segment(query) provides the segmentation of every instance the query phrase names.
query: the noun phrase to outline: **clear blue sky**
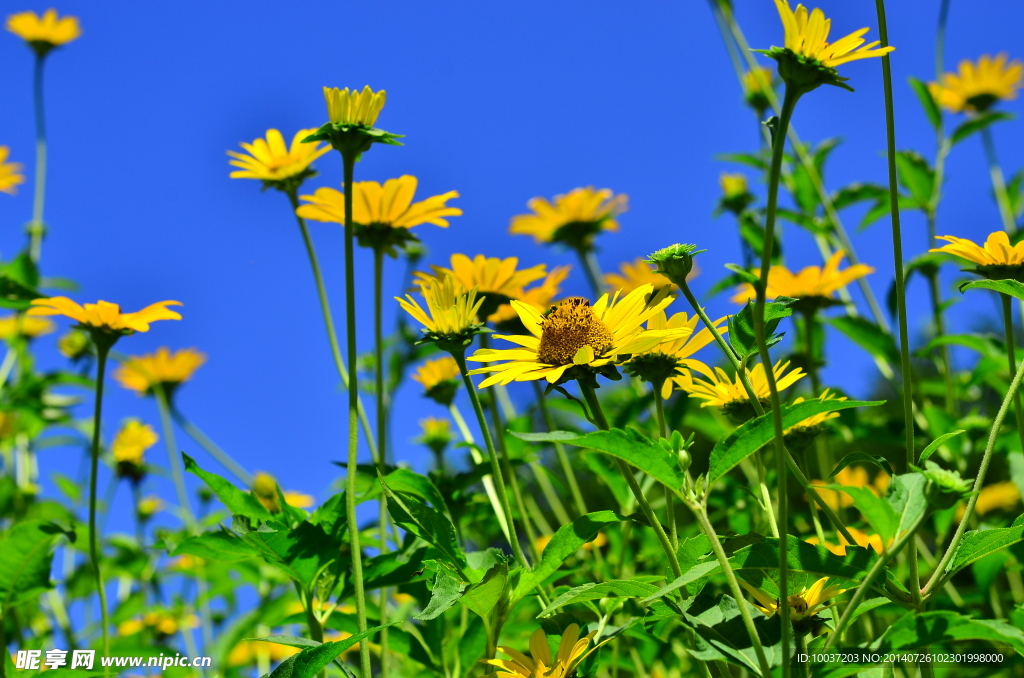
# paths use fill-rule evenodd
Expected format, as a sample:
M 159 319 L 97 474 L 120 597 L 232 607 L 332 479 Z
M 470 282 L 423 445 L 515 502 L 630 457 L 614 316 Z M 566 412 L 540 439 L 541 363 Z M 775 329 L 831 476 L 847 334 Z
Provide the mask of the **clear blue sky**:
M 714 156 L 755 149 L 759 132 L 741 94 L 707 4 L 697 1 L 667 3 L 551 2 L 490 3 L 180 2 L 172 5 L 68 0 L 57 9 L 81 17 L 85 35 L 48 59 L 46 91 L 51 147 L 44 274 L 74 278 L 82 285 L 78 300 L 108 299 L 130 310 L 164 298 L 182 300 L 184 321 L 156 323 L 150 333 L 126 338 L 118 348 L 131 353 L 194 346 L 209 354 L 209 362 L 180 393 L 181 408 L 250 469 L 272 471 L 286 487 L 326 497 L 344 450 L 344 401 L 332 367 L 305 253 L 283 194 L 259 192 L 258 181 L 229 180 L 226 152 L 276 126 L 287 135 L 325 121 L 321 85 L 385 88 L 389 95 L 380 126 L 408 136 L 404 148 L 376 147 L 358 167 L 358 178 L 382 181 L 408 172 L 419 176 L 422 196 L 458 189 L 464 214 L 446 231 L 427 225 L 417 229 L 440 264 L 453 252 L 520 257 L 525 265 L 575 263 L 570 255 L 537 248 L 529 238 L 506 236 L 508 218 L 524 210 L 526 200 L 592 184 L 631 196 L 622 231 L 600 239 L 604 269 L 676 241 L 693 241 L 708 249 L 696 287 L 701 292 L 717 279 L 723 263 L 740 260 L 736 231 L 730 218 L 713 219 L 719 173 L 731 168 Z M 842 136 L 826 180 L 831 189 L 852 181 L 885 182 L 884 119 L 879 60 L 843 66 L 857 93 L 824 87 L 802 100 L 794 124 L 806 140 Z M 933 154 L 935 141 L 905 81 L 909 75 L 932 78 L 938 0 L 890 2 L 899 146 Z M 1015 0 L 953 0 L 947 47 L 947 68 L 962 58 L 1000 50 L 1024 58 L 1024 5 Z M 939 232 L 978 238 L 1000 226 L 978 140 L 958 146 L 950 161 Z M 31 60 L 28 48 L 6 33 L 0 36 L 0 143 L 12 146 L 12 158 L 32 167 Z M 825 381 L 864 396 L 876 376 L 871 361 L 844 341 L 833 341 Z M 412 443 L 417 418 L 442 413 L 408 386 L 397 396 L 396 455 L 421 470 L 426 459 Z M 771 0 L 737 0 L 737 14 L 753 47 L 781 44 L 782 30 Z M 863 260 L 879 268 L 871 283 L 883 299 L 893 276 L 888 224 L 882 221 L 854 239 Z M 311 224 L 339 318 L 342 314 L 341 228 L 331 224 Z M 31 215 L 31 190 L 27 185 L 17 197 L 0 196 L 0 248 L 10 257 L 22 243 L 21 226 Z M 874 2 L 823 1 L 837 35 L 875 24 Z M 109 394 L 107 432 L 128 415 L 156 423 L 154 404 L 114 387 Z M 1021 165 L 1022 125 L 1009 122 L 995 131 L 1005 168 L 1012 172 Z M 786 226 L 787 258 L 791 268 L 820 263 L 808 235 Z M 58 447 L 39 455 L 43 473 L 76 468 L 79 450 Z M 907 256 L 922 252 L 926 240 L 921 219 L 905 217 Z M 338 184 L 341 163 L 332 153 L 316 164 L 322 173 L 309 187 Z M 926 326 L 924 286 L 910 290 L 913 330 Z M 950 313 L 953 331 L 968 331 L 976 325 L 962 304 Z M 369 286 L 362 291 L 362 349 L 369 350 Z M 121 492 L 112 528 L 127 528 L 127 492 Z M 44 364 L 58 364 L 51 337 L 40 341 Z M 214 470 L 218 467 L 181 435 L 178 444 Z M 388 293 L 400 293 L 400 266 L 392 265 Z M 723 297 L 710 304 L 713 316 L 734 310 Z M 569 292 L 586 292 L 578 269 L 569 282 Z M 7 8 L 43 10 L 50 5 L 28 1 Z M 369 258 L 359 258 L 359 275 L 369 275 Z M 149 458 L 166 464 L 161 446 Z

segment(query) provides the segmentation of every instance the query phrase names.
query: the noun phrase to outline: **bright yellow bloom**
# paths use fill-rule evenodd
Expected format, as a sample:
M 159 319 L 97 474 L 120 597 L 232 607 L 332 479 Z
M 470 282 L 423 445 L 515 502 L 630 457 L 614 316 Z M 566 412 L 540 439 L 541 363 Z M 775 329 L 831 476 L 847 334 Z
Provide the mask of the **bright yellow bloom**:
M 748 193 L 748 184 L 746 176 L 740 173 L 730 174 L 732 173 L 721 173 L 719 181 L 721 189 L 725 198 L 731 198 Z
M 452 439 L 451 424 L 449 420 L 444 418 L 427 417 L 419 421 L 422 433 L 418 440 L 432 449 L 436 447 L 442 450 L 450 443 Z
M 77 17 L 67 16 L 58 19 L 57 10 L 50 8 L 41 17 L 32 11 L 28 11 L 11 15 L 7 18 L 6 29 L 34 46 L 38 44 L 45 45 L 49 47 L 63 45 L 73 41 L 79 37 L 82 33 Z
M 61 354 L 67 358 L 74 360 L 78 360 L 88 353 L 90 346 L 90 339 L 88 333 L 77 329 L 72 329 L 58 340 L 58 349 Z
M 795 622 L 815 616 L 830 606 L 824 604 L 827 600 L 847 591 L 837 586 L 824 586 L 830 577 L 823 577 L 815 582 L 810 588 L 804 587 L 797 593 L 788 596 L 788 601 L 791 621 Z M 779 601 L 741 579 L 740 583 L 756 598 L 755 606 L 762 611 L 765 615 L 770 617 L 776 613 L 779 607 Z
M 154 495 L 142 498 L 139 502 L 136 509 L 140 517 L 144 518 L 148 518 L 161 511 L 165 508 L 165 504 L 161 498 Z
M 307 509 L 311 507 L 315 504 L 315 499 L 310 495 L 295 491 L 290 490 L 283 492 L 285 502 L 289 505 L 296 508 Z
M 701 407 L 715 406 L 725 408 L 749 403 L 749 398 L 738 376 L 732 378 L 721 368 L 711 368 L 704 364 L 694 360 L 689 365 L 693 370 L 703 375 L 707 379 L 694 379 L 692 372 L 688 372 L 676 382 L 677 387 L 689 393 L 691 397 L 702 399 Z M 758 363 L 746 372 L 754 393 L 760 401 L 767 401 L 771 395 L 763 363 Z M 799 366 L 786 374 L 790 363 L 779 361 L 773 367 L 777 390 L 781 392 L 806 375 Z
M 480 349 L 467 359 L 477 362 L 493 363 L 474 370 L 470 374 L 494 373 L 480 384 L 482 388 L 498 383 L 544 379 L 553 384 L 558 383 L 568 369 L 575 367 L 598 368 L 620 362 L 629 354 L 645 351 L 662 342 L 680 336 L 680 330 L 650 331 L 641 327 L 644 323 L 671 303 L 672 299 L 665 290 L 655 296 L 649 283 L 624 296 L 604 294 L 593 307 L 585 298 L 573 297 L 561 302 L 544 316 L 529 305 L 516 301 L 512 303 L 529 335 L 494 335 L 521 347 L 514 349 Z
M 611 291 L 619 291 L 627 294 L 643 284 L 651 284 L 656 291 L 667 286 L 671 291 L 676 292 L 677 288 L 668 278 L 657 272 L 657 268 L 653 266 L 644 258 L 640 257 L 631 262 L 622 262 L 619 267 L 620 273 L 608 273 L 604 275 L 606 287 Z M 698 269 L 694 267 L 686 280 L 692 279 L 699 273 Z
M 300 652 L 300 648 L 269 642 L 243 640 L 234 644 L 228 656 L 227 662 L 230 667 L 248 666 L 256 663 L 261 655 L 271 662 L 279 662 Z
M 822 424 L 827 420 L 839 417 L 839 411 L 826 411 L 810 416 L 784 431 L 784 434 L 788 434 L 794 431 L 804 430 L 813 428 Z M 828 400 L 846 401 L 847 397 L 840 397 L 836 398 L 834 393 L 829 389 L 825 389 L 819 399 L 823 401 Z M 801 396 L 793 400 L 794 405 L 805 401 L 805 397 Z
M 854 500 L 845 492 L 829 489 L 823 486 L 837 484 L 843 486 L 866 488 L 872 491 L 876 496 L 882 496 L 888 488 L 889 476 L 883 472 L 879 473 L 874 482 L 870 481 L 867 470 L 862 467 L 847 466 L 838 473 L 830 480 L 811 479 L 811 484 L 816 486 L 818 495 L 834 510 L 852 505 Z
M 412 203 L 419 179 L 408 174 L 399 178 L 386 181 L 383 186 L 376 181 L 354 182 L 353 187 L 353 223 L 366 227 L 377 226 L 408 229 L 424 223 L 430 223 L 444 228 L 449 225 L 445 217 L 462 215 L 462 209 L 445 205 L 446 201 L 460 196 L 457 191 L 452 191 Z M 308 203 L 299 207 L 296 213 L 301 217 L 323 222 L 344 223 L 344 193 L 331 188 L 321 187 L 312 195 L 300 196 Z
M 0 192 L 4 192 L 13 195 L 17 193 L 17 186 L 25 182 L 25 178 L 22 172 L 24 166 L 20 163 L 13 162 L 7 163 L 10 152 L 9 146 L 0 146 Z
M 969 240 L 952 236 L 936 236 L 940 240 L 944 240 L 951 243 L 940 248 L 928 250 L 932 252 L 943 252 L 959 257 L 975 264 L 982 268 L 981 273 L 985 273 L 985 267 L 1024 267 L 1024 242 L 1012 246 L 1005 231 L 996 231 L 989 235 L 983 247 Z M 1001 273 L 998 269 L 990 269 L 991 273 L 996 274 Z
M 966 59 L 959 62 L 958 73 L 943 73 L 940 83 L 929 83 L 929 89 L 936 102 L 944 108 L 952 112 L 983 112 L 1000 100 L 1006 101 L 1015 99 L 1024 79 L 1024 65 L 1018 60 L 1007 63 L 1008 57 L 1004 52 L 993 57 L 983 54 L 975 64 Z
M 278 485 L 276 479 L 270 474 L 263 472 L 257 472 L 254 476 L 251 489 L 253 494 L 262 505 L 271 513 L 281 513 L 281 508 L 278 495 Z
M 596 189 L 592 187 L 576 188 L 566 194 L 556 196 L 552 202 L 540 197 L 530 200 L 528 206 L 533 210 L 532 214 L 517 215 L 511 219 L 510 232 L 514 234 L 532 235 L 537 243 L 563 242 L 575 247 L 589 246 L 594 236 L 602 230 L 615 231 L 620 227 L 615 217 L 625 211 L 628 199 L 625 194 L 614 195 L 610 189 Z
M 766 298 L 770 299 L 783 296 L 804 300 L 832 301 L 835 292 L 856 280 L 874 272 L 873 268 L 864 264 L 856 264 L 840 272 L 839 266 L 845 255 L 844 250 L 838 250 L 829 258 L 824 267 L 814 266 L 807 267 L 795 274 L 782 265 L 772 266 L 769 271 Z M 747 282 L 737 288 L 737 293 L 730 301 L 742 304 L 756 297 L 753 286 Z
M 484 300 L 478 297 L 475 288 L 465 292 L 457 292 L 457 284 L 451 276 L 447 275 L 442 279 L 434 279 L 421 285 L 420 291 L 427 307 L 425 310 L 409 294 L 404 298 L 395 298 L 403 309 L 424 326 L 426 332 L 439 338 L 452 338 L 465 336 L 478 328 L 477 313 Z
M 580 639 L 580 627 L 575 623 L 568 626 L 563 633 L 557 652 L 552 656 L 546 636 L 542 629 L 538 629 L 531 635 L 530 648 L 531 657 L 509 647 L 499 646 L 497 650 L 509 656 L 512 660 L 494 659 L 483 660 L 484 663 L 503 669 L 495 675 L 499 678 L 566 678 L 572 674 L 580 662 L 590 653 L 586 650 L 597 632 L 593 632 Z
M 675 330 L 677 338 L 661 343 L 642 354 L 636 355 L 628 362 L 627 371 L 653 383 L 662 382 L 661 396 L 666 399 L 670 396 L 674 388 L 682 388 L 684 383 L 689 383 L 687 376 L 690 368 L 700 369 L 705 368 L 704 364 L 691 358 L 697 351 L 714 341 L 714 335 L 705 327 L 695 333 L 697 325 L 701 322 L 699 316 L 680 312 L 667 319 L 666 312 L 662 311 L 651 317 L 647 324 L 647 329 L 653 331 Z M 728 328 L 718 326 L 727 319 L 727 316 L 713 322 L 720 333 L 728 332 Z
M 159 347 L 155 353 L 129 357 L 125 362 L 114 371 L 113 376 L 123 387 L 140 395 L 150 394 L 155 386 L 160 385 L 166 390 L 171 389 L 184 382 L 190 380 L 193 375 L 206 361 L 206 355 L 192 348 L 182 349 L 173 353 L 166 347 Z
M 111 453 L 116 462 L 133 464 L 138 466 L 143 464 L 143 453 L 158 442 L 159 437 L 152 427 L 137 420 L 129 420 L 117 433 L 111 445 Z
M 1013 481 L 1004 481 L 994 483 L 985 487 L 980 491 L 974 512 L 979 516 L 994 510 L 1008 510 L 1016 508 L 1021 502 L 1021 497 L 1019 489 Z M 959 508 L 957 514 L 957 520 L 961 520 L 966 506 L 962 504 Z
M 457 363 L 449 354 L 440 358 L 426 361 L 413 372 L 411 378 L 422 385 L 424 389 L 428 391 L 443 383 L 461 379 L 461 373 Z
M 775 74 L 769 67 L 759 66 L 744 73 L 742 80 L 742 85 L 746 102 L 761 114 L 771 105 L 769 94 L 774 90 Z
M 7 340 L 19 337 L 34 338 L 54 332 L 56 327 L 54 323 L 47 319 L 28 317 L 20 314 L 16 314 L 0 318 L 0 339 Z
M 354 125 L 368 127 L 373 127 L 386 101 L 386 93 L 383 89 L 375 93 L 367 84 L 362 91 L 324 87 L 323 91 L 328 111 L 328 116 L 331 123 L 346 125 Z
M 831 19 L 826 19 L 823 12 L 817 8 L 809 12 L 802 4 L 798 4 L 795 10 L 791 9 L 787 0 L 774 0 L 785 30 L 785 48 L 802 57 L 816 61 L 826 68 L 832 68 L 854 60 L 882 56 L 894 50 L 891 46 L 875 49 L 880 43 L 876 41 L 865 45 L 862 36 L 868 32 L 869 28 L 863 28 L 830 44 L 827 40 L 831 26 Z
M 182 305 L 176 301 L 166 301 L 158 302 L 134 313 L 122 313 L 118 305 L 101 300 L 94 304 L 79 305 L 68 297 L 55 297 L 32 300 L 32 307 L 26 312 L 30 316 L 45 316 L 62 315 L 72 319 L 89 329 L 116 333 L 147 332 L 151 322 L 170 319 L 181 320 L 181 314 L 166 308 L 171 305 Z
M 186 626 L 190 628 L 196 628 L 199 624 L 198 616 L 190 615 L 183 620 L 179 619 L 167 612 L 148 612 L 141 618 L 127 620 L 118 626 L 118 635 L 123 636 L 133 635 L 145 628 L 153 630 L 157 635 L 169 636 L 178 632 L 179 628 Z
M 240 168 L 228 174 L 232 178 L 243 178 L 256 179 L 268 182 L 279 182 L 289 179 L 306 175 L 312 163 L 331 149 L 318 143 L 302 143 L 302 139 L 315 132 L 314 128 L 300 130 L 294 135 L 290 147 L 286 145 L 283 137 L 278 129 L 267 129 L 266 138 L 257 138 L 251 143 L 244 142 L 240 144 L 247 154 L 230 151 L 226 153 L 234 159 L 229 161 L 229 165 Z
M 866 548 L 871 548 L 880 554 L 891 544 L 892 538 L 887 542 L 883 542 L 881 535 L 874 533 L 870 534 L 853 527 L 846 528 L 855 541 L 856 545 Z M 825 542 L 819 542 L 817 536 L 813 536 L 805 540 L 806 543 L 817 545 L 819 543 L 835 555 L 846 556 L 846 547 L 851 544 L 841 532 L 837 536 L 839 540 L 839 544 L 832 544 L 826 540 Z

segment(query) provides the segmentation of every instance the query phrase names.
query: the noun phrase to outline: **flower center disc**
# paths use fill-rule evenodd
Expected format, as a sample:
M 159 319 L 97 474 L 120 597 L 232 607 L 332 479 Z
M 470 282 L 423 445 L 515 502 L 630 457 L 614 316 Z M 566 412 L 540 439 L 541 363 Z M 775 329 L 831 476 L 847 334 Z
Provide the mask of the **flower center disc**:
M 586 298 L 572 297 L 553 308 L 541 323 L 542 334 L 538 351 L 538 356 L 543 363 L 557 366 L 570 364 L 579 349 L 589 345 L 597 356 L 612 347 L 614 338 L 610 330 L 595 314 Z

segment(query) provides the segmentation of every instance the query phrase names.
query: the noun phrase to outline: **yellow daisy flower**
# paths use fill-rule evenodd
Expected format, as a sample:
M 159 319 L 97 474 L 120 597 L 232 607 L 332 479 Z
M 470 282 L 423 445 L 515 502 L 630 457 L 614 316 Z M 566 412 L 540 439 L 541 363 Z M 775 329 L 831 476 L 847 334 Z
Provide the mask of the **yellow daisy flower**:
M 815 582 L 810 588 L 804 587 L 798 592 L 787 597 L 790 610 L 790 618 L 793 623 L 815 616 L 829 607 L 825 602 L 830 599 L 847 591 L 837 586 L 825 587 L 830 577 L 823 577 Z M 741 579 L 740 583 L 755 597 L 755 606 L 762 611 L 765 615 L 770 617 L 778 611 L 779 601 L 765 592 L 758 589 Z
M 686 376 L 690 367 L 700 369 L 706 366 L 691 358 L 697 351 L 714 341 L 714 336 L 706 327 L 695 333 L 696 328 L 700 321 L 699 316 L 681 312 L 667 318 L 665 311 L 661 311 L 653 316 L 647 323 L 647 329 L 653 331 L 675 330 L 679 333 L 676 338 L 659 344 L 648 351 L 632 357 L 626 365 L 626 371 L 636 375 L 653 384 L 661 383 L 661 394 L 666 400 L 675 388 L 687 383 Z M 727 316 L 713 322 L 720 333 L 728 332 L 728 328 L 718 326 L 727 320 Z
M 422 385 L 425 391 L 429 391 L 441 384 L 455 380 L 461 380 L 461 373 L 455 360 L 450 356 L 444 356 L 440 358 L 426 361 L 412 373 L 411 378 Z
M 866 548 L 871 548 L 880 554 L 891 544 L 892 538 L 885 543 L 880 535 L 874 532 L 870 534 L 853 527 L 846 528 L 855 541 L 856 545 Z M 835 555 L 846 556 L 846 548 L 850 543 L 843 534 L 839 533 L 837 536 L 839 540 L 839 544 L 833 544 L 827 541 L 820 542 L 817 536 L 813 536 L 805 540 L 806 543 L 817 545 L 819 543 Z
M 63 315 L 76 321 L 86 329 L 108 333 L 126 334 L 133 332 L 147 332 L 152 322 L 169 319 L 181 320 L 180 314 L 167 308 L 172 305 L 182 305 L 176 301 L 166 301 L 158 302 L 134 313 L 122 313 L 118 305 L 101 300 L 94 304 L 80 305 L 68 298 L 60 296 L 32 300 L 32 307 L 26 312 L 30 316 L 44 316 Z
M 55 331 L 56 326 L 51 320 L 16 314 L 0 318 L 0 339 L 9 340 L 21 337 L 32 339 Z
M 473 370 L 471 374 L 494 373 L 480 384 L 482 388 L 498 383 L 544 379 L 556 385 L 569 369 L 575 367 L 600 368 L 621 362 L 630 354 L 645 351 L 662 342 L 680 336 L 680 330 L 648 331 L 641 326 L 672 302 L 665 289 L 655 295 L 650 284 L 642 286 L 620 298 L 619 293 L 603 295 L 593 307 L 588 300 L 578 297 L 570 298 L 555 306 L 544 316 L 529 305 L 516 301 L 512 303 L 529 335 L 498 335 L 494 337 L 519 345 L 516 349 L 478 349 L 468 360 L 492 364 Z
M 230 178 L 241 178 L 258 179 L 276 187 L 289 188 L 288 180 L 292 180 L 291 185 L 312 175 L 310 165 L 317 159 L 331 150 L 329 146 L 324 146 L 319 143 L 303 143 L 302 140 L 317 130 L 313 128 L 299 130 L 293 137 L 290 146 L 286 145 L 282 134 L 276 129 L 268 129 L 265 138 L 257 138 L 251 143 L 241 142 L 241 146 L 247 154 L 230 151 L 226 153 L 233 159 L 228 162 L 230 166 L 241 168 L 230 173 Z
M 373 127 L 386 101 L 386 93 L 383 89 L 374 93 L 367 84 L 362 91 L 324 87 L 323 90 L 330 122 L 335 124 Z
M 450 274 L 440 279 L 434 279 L 424 282 L 419 288 L 427 308 L 422 308 L 417 301 L 407 294 L 404 299 L 395 297 L 399 304 L 408 314 L 423 325 L 425 334 L 433 340 L 461 342 L 481 328 L 477 320 L 477 314 L 484 299 L 479 298 L 475 289 L 464 292 L 457 291 L 457 284 Z
M 630 262 L 624 262 L 619 265 L 619 273 L 608 273 L 604 275 L 606 287 L 611 291 L 619 291 L 627 294 L 643 284 L 651 284 L 656 291 L 667 286 L 673 292 L 677 292 L 678 288 L 665 276 L 657 272 L 656 267 L 651 265 L 645 258 L 640 257 Z M 695 267 L 687 277 L 687 281 L 696 276 L 700 271 Z
M 1007 63 L 1008 57 L 1004 52 L 993 57 L 983 54 L 975 64 L 966 59 L 959 62 L 958 73 L 944 73 L 941 78 L 941 82 L 931 82 L 928 86 L 932 96 L 939 105 L 954 113 L 963 112 L 976 113 L 985 111 L 1000 100 L 1006 101 L 1015 99 L 1024 79 L 1024 64 L 1017 60 Z
M 770 68 L 759 66 L 743 74 L 742 85 L 746 103 L 756 111 L 762 117 L 772 103 L 768 94 L 774 90 L 775 80 L 775 74 Z
M 616 217 L 627 209 L 627 196 L 623 194 L 616 195 L 609 189 L 598 190 L 593 187 L 576 188 L 567 194 L 555 196 L 552 203 L 541 197 L 533 198 L 528 204 L 534 213 L 518 215 L 511 219 L 510 232 L 516 234 L 532 235 L 537 243 L 561 242 L 576 249 L 589 249 L 595 236 L 601 231 L 616 231 L 619 227 Z
M 21 38 L 35 49 L 43 54 L 51 48 L 69 43 L 80 37 L 82 32 L 77 18 L 72 16 L 66 16 L 59 18 L 56 9 L 48 9 L 41 17 L 34 12 L 28 11 L 11 15 L 7 18 L 6 29 Z
M 565 265 L 557 267 L 551 270 L 539 285 L 523 290 L 516 296 L 516 300 L 533 307 L 536 311 L 543 312 L 550 308 L 561 291 L 561 284 L 568 276 L 572 266 Z M 510 304 L 503 304 L 498 307 L 497 311 L 488 318 L 500 330 L 507 333 L 521 333 L 525 330 L 520 321 L 517 313 Z
M 819 488 L 817 492 L 830 508 L 837 510 L 841 507 L 847 507 L 853 505 L 853 499 L 845 492 L 829 489 L 823 486 L 834 484 L 852 487 L 867 488 L 878 496 L 884 495 L 888 487 L 889 475 L 883 472 L 879 473 L 873 483 L 870 479 L 867 470 L 862 467 L 847 466 L 829 480 L 811 479 L 811 484 Z
M 817 8 L 809 12 L 802 4 L 798 4 L 795 10 L 791 9 L 787 0 L 774 0 L 783 24 L 785 33 L 785 48 L 794 54 L 807 60 L 812 60 L 827 68 L 832 68 L 855 60 L 882 56 L 894 50 L 891 46 L 875 49 L 880 43 L 876 41 L 865 45 L 863 37 L 870 29 L 863 28 L 832 43 L 827 42 L 832 20 L 826 19 L 823 12 Z
M 840 271 L 839 266 L 845 255 L 844 251 L 838 250 L 829 258 L 824 267 L 809 266 L 794 274 L 786 266 L 778 265 L 772 266 L 769 271 L 766 298 L 770 299 L 782 296 L 800 299 L 805 307 L 815 307 L 835 303 L 834 296 L 835 292 L 856 280 L 874 272 L 873 268 L 864 264 L 857 264 Z M 742 304 L 755 299 L 754 287 L 749 283 L 745 283 L 737 289 L 737 294 L 730 299 L 734 302 Z M 800 304 L 794 306 L 799 309 Z
M 695 360 L 687 365 L 692 369 L 675 381 L 677 387 L 689 393 L 690 397 L 702 399 L 701 407 L 716 406 L 727 410 L 749 406 L 748 396 L 738 376 L 732 378 L 721 368 L 711 368 L 705 364 Z M 770 396 L 770 392 L 763 363 L 758 363 L 746 372 L 754 393 L 761 402 L 767 402 Z M 807 375 L 798 367 L 786 373 L 790 363 L 779 361 L 772 368 L 779 393 Z M 702 374 L 706 379 L 694 379 L 692 371 Z
M 568 678 L 579 664 L 590 652 L 586 651 L 591 641 L 596 635 L 596 631 L 580 638 L 580 627 L 575 623 L 568 626 L 563 633 L 556 654 L 552 656 L 546 636 L 542 629 L 537 629 L 532 635 L 530 641 L 530 657 L 514 649 L 503 646 L 498 647 L 499 651 L 509 656 L 512 660 L 494 659 L 481 660 L 485 663 L 503 669 L 494 675 L 499 678 Z
M 25 182 L 25 178 L 22 173 L 23 167 L 22 163 L 11 162 L 7 162 L 10 152 L 9 146 L 0 146 L 0 191 L 14 196 L 17 192 L 17 186 Z
M 998 231 L 990 234 L 982 247 L 970 240 L 951 236 L 937 236 L 937 239 L 951 243 L 928 251 L 932 252 L 941 252 L 953 255 L 977 265 L 976 273 L 990 279 L 1019 279 L 1024 271 L 1024 242 L 1012 246 L 1005 231 Z
M 787 435 L 793 432 L 801 432 L 810 430 L 823 424 L 825 421 L 839 417 L 839 412 L 834 411 L 820 413 L 813 415 L 786 429 L 783 434 Z M 836 397 L 829 388 L 824 390 L 819 399 L 823 401 L 829 400 L 846 401 L 847 397 Z M 805 401 L 805 397 L 801 396 L 796 398 L 792 402 L 794 405 Z
M 111 453 L 115 461 L 119 464 L 129 464 L 139 466 L 143 465 L 143 457 L 145 452 L 159 441 L 159 437 L 152 427 L 134 419 L 126 422 L 116 435 L 111 445 Z
M 165 392 L 171 392 L 180 384 L 191 379 L 193 375 L 206 361 L 206 355 L 192 348 L 182 349 L 173 353 L 166 347 L 159 347 L 155 353 L 129 357 L 125 362 L 114 371 L 113 376 L 124 388 L 134 391 L 139 395 L 151 394 L 155 386 L 161 385 Z

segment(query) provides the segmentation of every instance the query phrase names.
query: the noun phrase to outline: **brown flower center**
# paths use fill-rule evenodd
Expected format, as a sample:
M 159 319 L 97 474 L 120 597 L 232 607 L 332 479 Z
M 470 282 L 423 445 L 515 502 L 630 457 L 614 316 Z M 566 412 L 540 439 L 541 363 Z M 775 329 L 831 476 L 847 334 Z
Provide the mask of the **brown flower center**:
M 597 356 L 613 347 L 614 338 L 611 332 L 592 310 L 588 301 L 584 298 L 572 297 L 555 306 L 543 320 L 541 325 L 542 333 L 537 355 L 542 363 L 559 366 L 570 364 L 579 349 L 589 345 Z

